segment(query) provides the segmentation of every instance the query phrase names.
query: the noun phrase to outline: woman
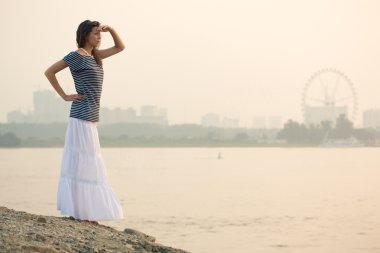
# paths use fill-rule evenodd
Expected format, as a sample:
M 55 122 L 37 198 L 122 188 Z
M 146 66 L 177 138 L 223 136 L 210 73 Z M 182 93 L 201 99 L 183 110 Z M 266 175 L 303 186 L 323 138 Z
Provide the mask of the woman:
M 100 144 L 96 125 L 99 120 L 100 99 L 103 80 L 103 71 L 102 60 L 122 51 L 125 47 L 117 33 L 111 26 L 103 25 L 96 21 L 85 20 L 77 27 L 76 38 L 78 49 L 69 53 L 46 70 L 45 75 L 58 94 L 66 101 L 72 101 L 68 125 L 66 131 L 65 142 L 61 164 L 61 170 L 57 194 L 57 209 L 71 218 L 98 224 L 97 220 L 108 220 L 123 219 L 123 212 L 118 200 L 108 182 L 107 171 L 100 150 Z M 63 91 L 58 82 L 55 74 L 68 66 L 73 77 L 77 94 L 68 95 Z M 98 50 L 101 40 L 101 32 L 109 32 L 113 38 L 115 45 L 106 49 Z

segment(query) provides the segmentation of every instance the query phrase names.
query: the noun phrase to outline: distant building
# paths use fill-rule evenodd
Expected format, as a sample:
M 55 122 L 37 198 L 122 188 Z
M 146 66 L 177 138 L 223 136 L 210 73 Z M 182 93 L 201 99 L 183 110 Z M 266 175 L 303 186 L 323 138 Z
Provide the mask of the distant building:
M 164 125 L 168 125 L 167 114 L 167 109 L 165 108 L 160 108 L 155 106 L 149 105 L 145 105 L 140 107 L 140 116 L 136 117 L 135 121 L 139 123 L 150 123 Z
M 65 101 L 58 97 L 55 92 L 48 90 L 38 90 L 33 93 L 33 111 L 25 114 L 18 110 L 9 112 L 7 114 L 7 122 L 12 123 L 44 123 L 63 122 L 67 122 L 71 103 Z
M 68 122 L 72 102 L 65 101 L 57 95 L 54 91 L 48 90 L 38 90 L 33 93 L 33 110 L 25 114 L 18 110 L 7 112 L 7 123 L 43 123 L 64 122 Z M 167 113 L 167 109 L 149 105 L 141 106 L 141 110 L 140 116 L 137 115 L 136 110 L 131 107 L 127 109 L 122 109 L 118 107 L 114 109 L 110 109 L 106 107 L 100 107 L 99 116 L 99 124 L 110 124 L 123 122 L 144 123 L 150 123 L 164 125 L 168 125 Z
M 41 123 L 62 122 L 66 122 L 67 120 L 71 105 L 71 103 L 63 100 L 62 98 L 57 96 L 55 92 L 48 90 L 40 90 L 33 93 L 34 111 L 33 118 L 35 123 Z
M 239 120 L 235 118 L 232 118 L 224 117 L 221 123 L 221 127 L 226 128 L 238 128 L 239 126 Z
M 304 123 L 306 126 L 310 126 L 311 124 L 318 125 L 323 121 L 331 121 L 332 126 L 334 127 L 336 122 L 336 120 L 339 116 L 340 114 L 344 114 L 348 119 L 348 111 L 347 106 L 328 106 L 318 107 L 306 106 L 305 109 L 304 114 L 305 118 Z
M 29 111 L 28 114 L 25 114 L 18 110 L 14 110 L 16 111 L 11 111 L 7 113 L 7 122 L 10 123 L 21 123 L 28 122 L 32 121 L 30 120 L 31 116 Z
M 109 124 L 125 122 L 130 123 L 149 123 L 163 125 L 168 125 L 167 113 L 167 109 L 149 105 L 145 105 L 140 107 L 140 115 L 137 115 L 136 110 L 131 107 L 127 109 L 122 109 L 118 107 L 112 110 L 106 107 L 101 107 L 100 112 L 100 124 Z
M 281 117 L 276 115 L 271 115 L 273 116 L 254 116 L 252 122 L 252 128 L 257 129 L 271 129 L 275 128 L 278 129 L 282 128 L 282 121 Z
M 213 113 L 209 113 L 204 115 L 201 117 L 201 125 L 205 127 L 213 127 L 232 128 L 238 128 L 239 126 L 239 120 L 235 118 L 222 117 L 224 118 L 222 119 L 219 118 L 221 117 L 217 114 Z
M 201 118 L 201 125 L 205 127 L 218 127 L 220 126 L 220 122 L 219 115 L 214 113 L 210 113 L 203 115 Z
M 380 128 L 380 109 L 371 109 L 363 112 L 363 127 L 366 128 Z
M 122 122 L 127 122 L 130 117 L 130 112 L 132 111 L 134 116 L 135 114 L 136 116 L 136 112 L 134 108 L 122 109 L 118 107 L 114 109 L 110 109 L 106 107 L 101 106 L 100 108 L 99 117 L 99 123 L 102 124 L 110 124 Z

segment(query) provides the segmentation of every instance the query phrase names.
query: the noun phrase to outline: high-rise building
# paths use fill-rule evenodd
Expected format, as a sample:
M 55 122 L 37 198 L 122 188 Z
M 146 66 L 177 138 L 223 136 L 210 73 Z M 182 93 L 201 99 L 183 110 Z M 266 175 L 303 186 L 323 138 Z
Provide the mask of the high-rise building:
M 61 98 L 57 96 L 55 92 L 48 90 L 38 90 L 33 93 L 34 110 L 33 119 L 35 123 L 40 123 L 63 122 L 67 122 L 69 113 L 70 112 L 71 102 L 65 101 Z
M 269 129 L 278 128 L 276 129 L 282 128 L 282 120 L 280 116 L 276 115 L 272 115 L 268 116 L 254 116 L 252 122 L 252 128 L 257 129 Z
M 8 112 L 7 117 L 7 122 L 22 123 L 42 123 L 63 122 L 67 122 L 70 110 L 71 103 L 64 100 L 57 96 L 55 92 L 48 90 L 38 90 L 33 93 L 33 111 L 25 114 L 18 110 L 14 111 Z
M 220 126 L 220 122 L 219 115 L 214 113 L 210 113 L 203 115 L 201 118 L 201 125 L 205 127 L 218 127 Z
M 363 127 L 366 128 L 380 128 L 380 109 L 371 109 L 363 112 Z
M 236 118 L 234 118 L 224 117 L 221 123 L 221 126 L 224 128 L 238 128 L 239 126 L 239 120 Z
M 168 125 L 167 113 L 167 109 L 165 108 L 160 108 L 156 106 L 150 105 L 144 105 L 140 107 L 140 116 L 135 118 L 135 122 L 140 123 L 149 123 L 163 125 Z

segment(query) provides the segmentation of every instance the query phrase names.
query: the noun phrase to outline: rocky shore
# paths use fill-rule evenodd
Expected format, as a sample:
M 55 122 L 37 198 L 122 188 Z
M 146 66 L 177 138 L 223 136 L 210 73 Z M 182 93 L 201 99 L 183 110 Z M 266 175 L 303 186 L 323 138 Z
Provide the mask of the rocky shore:
M 37 215 L 15 210 L 0 206 L 0 252 L 39 252 L 46 253 L 69 252 L 103 253 L 114 252 L 123 252 L 127 253 L 134 252 L 148 253 L 152 252 L 165 253 L 190 253 L 186 251 L 162 245 L 156 242 L 154 237 L 126 227 L 122 232 L 111 227 L 100 224 L 99 225 L 77 220 L 73 220 L 68 217 L 61 217 Z

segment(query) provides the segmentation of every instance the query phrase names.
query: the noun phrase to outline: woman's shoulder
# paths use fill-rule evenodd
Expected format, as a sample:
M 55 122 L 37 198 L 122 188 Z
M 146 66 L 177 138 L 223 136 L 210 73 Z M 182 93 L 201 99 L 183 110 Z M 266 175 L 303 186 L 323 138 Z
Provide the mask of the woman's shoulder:
M 63 57 L 63 59 L 68 65 L 68 66 L 74 70 L 78 69 L 82 61 L 80 53 L 76 50 L 72 50 Z
M 84 54 L 81 50 L 77 49 L 75 49 L 71 51 L 66 55 L 69 56 L 84 56 Z
M 68 51 L 70 52 L 66 53 L 65 58 L 69 57 L 73 57 L 77 55 L 78 52 L 75 50 L 71 50 L 73 51 Z

